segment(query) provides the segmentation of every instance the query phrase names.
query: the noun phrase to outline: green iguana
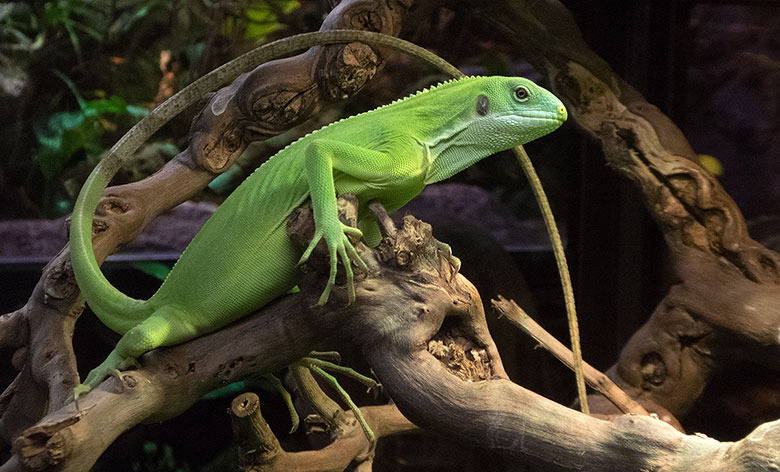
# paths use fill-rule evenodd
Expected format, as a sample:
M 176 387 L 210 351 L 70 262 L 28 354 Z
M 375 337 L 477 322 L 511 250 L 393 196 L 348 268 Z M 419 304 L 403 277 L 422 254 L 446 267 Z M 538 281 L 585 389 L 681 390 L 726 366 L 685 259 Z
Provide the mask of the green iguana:
M 96 386 L 105 378 L 129 366 L 143 353 L 160 346 L 175 344 L 209 333 L 257 309 L 291 290 L 299 279 L 299 265 L 307 259 L 318 242 L 324 238 L 330 253 L 330 276 L 319 302 L 325 303 L 335 282 L 339 258 L 345 268 L 349 302 L 355 299 L 352 265 L 366 267 L 347 236 L 364 237 L 370 243 L 378 242 L 378 225 L 366 211 L 368 202 L 378 201 L 392 212 L 421 192 L 425 185 L 448 178 L 490 154 L 517 146 L 554 131 L 568 118 L 562 102 L 548 91 L 521 77 L 470 77 L 451 80 L 379 108 L 335 122 L 296 141 L 265 162 L 230 195 L 194 238 L 156 293 L 149 300 L 135 300 L 123 294 L 106 281 L 95 260 L 91 240 L 93 215 L 104 189 L 123 161 L 163 123 L 205 92 L 264 62 L 316 44 L 356 41 L 398 47 L 402 39 L 363 32 L 335 32 L 313 33 L 284 47 L 270 45 L 263 54 L 255 52 L 251 59 L 239 58 L 217 70 L 218 79 L 205 77 L 181 100 L 162 104 L 125 136 L 95 168 L 80 193 L 73 212 L 70 235 L 74 274 L 85 299 L 104 324 L 124 335 L 105 361 L 89 373 L 84 383 L 75 389 L 74 398 Z M 300 250 L 286 235 L 286 221 L 291 212 L 311 197 L 316 233 L 306 251 Z M 342 224 L 337 215 L 336 199 L 339 194 L 354 194 L 360 203 L 359 229 Z M 433 55 L 419 48 L 412 53 L 419 56 Z M 404 51 L 417 48 L 406 43 Z

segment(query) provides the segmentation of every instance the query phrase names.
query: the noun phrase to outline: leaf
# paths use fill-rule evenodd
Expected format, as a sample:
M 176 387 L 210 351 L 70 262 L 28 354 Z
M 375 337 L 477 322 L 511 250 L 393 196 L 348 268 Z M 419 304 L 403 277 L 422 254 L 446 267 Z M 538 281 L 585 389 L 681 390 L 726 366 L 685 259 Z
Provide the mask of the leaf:
M 125 100 L 118 96 L 114 95 L 107 99 L 103 98 L 84 102 L 82 106 L 82 111 L 85 116 L 91 117 L 109 113 L 118 114 L 124 114 L 127 110 L 127 104 Z
M 147 115 L 150 112 L 146 109 L 141 107 L 131 105 L 127 105 L 124 110 L 131 116 L 139 119 Z
M 144 5 L 134 11 L 125 11 L 120 16 L 109 28 L 109 36 L 116 37 L 125 34 L 130 31 L 137 21 L 147 16 L 152 7 L 152 3 L 147 5 Z
M 109 115 L 128 115 L 137 119 L 149 113 L 143 108 L 129 105 L 123 98 L 115 95 L 88 101 L 84 100 L 73 81 L 54 68 L 53 73 L 59 77 L 70 89 L 78 102 L 80 111 L 58 112 L 49 117 L 45 124 L 38 121 L 34 123 L 34 131 L 40 147 L 33 156 L 47 179 L 53 179 L 62 171 L 76 152 L 83 149 L 86 153 L 88 162 L 99 156 L 103 150 L 100 146 L 100 138 L 106 130 L 104 116 Z
M 61 112 L 53 115 L 43 124 L 37 121 L 33 125 L 34 131 L 39 144 L 46 147 L 59 149 L 62 145 L 62 137 L 67 126 L 72 127 L 79 126 L 84 117 L 80 112 Z
M 246 18 L 248 21 L 244 34 L 246 39 L 254 39 L 260 42 L 264 41 L 267 35 L 283 26 L 279 21 L 279 14 L 287 14 L 294 10 L 300 6 L 300 2 L 296 0 L 278 0 L 272 1 L 254 2 L 252 7 L 248 8 L 246 14 Z
M 80 110 L 75 112 L 59 112 L 52 115 L 48 121 L 48 127 L 56 133 L 61 134 L 63 131 L 76 128 L 84 123 L 85 116 Z
M 52 69 L 52 73 L 54 74 L 64 82 L 71 91 L 76 99 L 81 109 L 85 108 L 84 107 L 84 100 L 74 82 L 68 77 L 63 73 L 57 69 Z

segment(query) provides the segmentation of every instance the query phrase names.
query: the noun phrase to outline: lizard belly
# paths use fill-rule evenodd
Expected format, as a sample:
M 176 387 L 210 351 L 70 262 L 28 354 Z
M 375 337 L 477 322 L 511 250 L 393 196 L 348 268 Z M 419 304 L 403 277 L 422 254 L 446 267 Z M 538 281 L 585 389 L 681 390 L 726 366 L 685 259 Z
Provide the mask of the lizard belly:
M 286 224 L 281 224 L 260 238 L 251 240 L 251 235 L 242 235 L 252 242 L 241 251 L 233 247 L 217 247 L 207 241 L 195 241 L 186 256 L 192 256 L 192 252 L 213 252 L 208 267 L 193 263 L 199 257 L 182 257 L 158 291 L 149 301 L 154 309 L 168 305 L 177 308 L 178 312 L 187 314 L 185 322 L 201 333 L 213 331 L 260 308 L 272 300 L 286 293 L 297 283 L 298 273 L 296 265 L 302 251 L 292 243 L 286 233 Z

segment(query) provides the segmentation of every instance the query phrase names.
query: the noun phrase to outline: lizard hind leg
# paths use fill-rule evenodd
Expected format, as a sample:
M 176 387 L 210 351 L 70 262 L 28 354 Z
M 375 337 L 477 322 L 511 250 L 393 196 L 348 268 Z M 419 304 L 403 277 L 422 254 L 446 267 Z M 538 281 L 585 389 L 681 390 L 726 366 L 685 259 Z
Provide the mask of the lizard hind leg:
M 90 371 L 83 383 L 74 389 L 74 400 L 98 386 L 104 380 L 110 376 L 120 377 L 121 371 L 133 366 L 137 366 L 136 359 L 146 352 L 161 346 L 179 343 L 195 337 L 197 334 L 195 329 L 188 323 L 183 322 L 183 317 L 179 315 L 178 310 L 162 308 L 125 333 L 107 358 L 97 367 Z

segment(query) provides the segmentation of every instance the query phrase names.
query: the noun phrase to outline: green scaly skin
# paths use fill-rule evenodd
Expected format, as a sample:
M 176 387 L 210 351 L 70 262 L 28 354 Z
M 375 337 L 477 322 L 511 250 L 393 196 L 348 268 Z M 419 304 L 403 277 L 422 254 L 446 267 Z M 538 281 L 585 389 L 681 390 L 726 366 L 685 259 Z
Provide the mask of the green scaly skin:
M 116 290 L 103 276 L 95 260 L 91 242 L 91 228 L 94 211 L 106 185 L 121 164 L 136 148 L 167 120 L 206 92 L 265 61 L 275 59 L 315 44 L 357 41 L 402 48 L 418 56 L 432 54 L 396 38 L 371 33 L 335 31 L 309 34 L 304 41 L 299 36 L 279 47 L 278 42 L 235 60 L 196 82 L 147 116 L 117 144 L 91 174 L 76 203 L 71 224 L 71 253 L 75 276 L 85 298 L 102 321 L 123 336 L 107 359 L 87 376 L 86 382 L 75 389 L 74 398 L 89 390 L 151 348 L 180 343 L 215 330 L 257 309 L 289 291 L 299 279 L 298 267 L 322 238 L 331 254 L 331 274 L 319 303 L 325 303 L 333 286 L 339 258 L 346 270 L 349 302 L 355 298 L 351 265 L 366 267 L 347 237 L 365 235 L 370 244 L 379 241 L 377 223 L 364 211 L 358 216 L 361 230 L 343 225 L 337 217 L 336 195 L 355 194 L 364 210 L 370 201 L 378 201 L 392 212 L 421 192 L 426 184 L 443 180 L 491 154 L 520 145 L 557 129 L 568 117 L 562 103 L 548 91 L 523 78 L 497 77 L 475 77 L 453 80 L 372 111 L 333 123 L 296 141 L 263 164 L 234 191 L 197 234 L 157 292 L 148 300 L 134 300 Z M 317 231 L 309 247 L 303 252 L 286 236 L 286 218 L 310 197 Z

